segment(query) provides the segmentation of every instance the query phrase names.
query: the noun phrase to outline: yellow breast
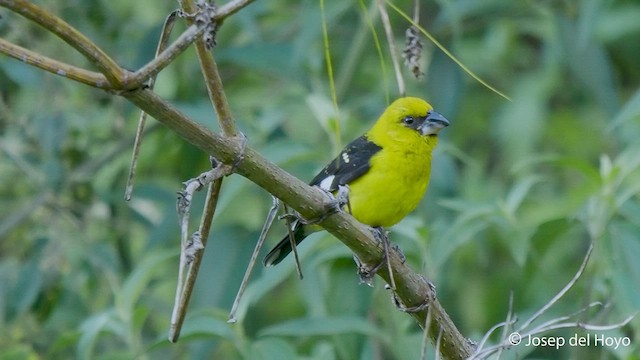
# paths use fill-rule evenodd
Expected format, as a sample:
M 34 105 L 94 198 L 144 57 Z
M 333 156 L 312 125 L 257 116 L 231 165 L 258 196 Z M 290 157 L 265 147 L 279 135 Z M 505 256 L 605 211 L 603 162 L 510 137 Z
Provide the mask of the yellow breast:
M 424 195 L 429 182 L 432 150 L 437 142 L 437 136 L 421 137 L 411 144 L 391 142 L 386 144 L 381 151 L 371 158 L 371 168 L 368 173 L 350 184 L 350 190 L 349 197 L 353 216 L 361 222 L 373 226 L 389 227 L 394 225 L 415 209 Z

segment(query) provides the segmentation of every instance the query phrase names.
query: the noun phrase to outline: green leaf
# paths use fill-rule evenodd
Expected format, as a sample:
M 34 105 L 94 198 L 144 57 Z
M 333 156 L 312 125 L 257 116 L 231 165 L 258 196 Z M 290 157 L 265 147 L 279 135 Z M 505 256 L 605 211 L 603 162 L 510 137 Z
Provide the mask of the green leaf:
M 640 279 L 640 247 L 639 227 L 633 227 L 626 223 L 615 223 L 612 228 L 611 237 L 614 259 L 610 259 L 615 271 L 611 280 L 614 282 L 614 287 L 618 296 L 616 298 L 620 300 L 624 300 L 624 303 L 630 311 L 640 311 Z
M 15 344 L 2 349 L 0 356 L 0 360 L 37 360 L 41 358 L 36 351 L 25 344 Z
M 89 359 L 93 358 L 93 350 L 98 338 L 100 332 L 111 329 L 120 325 L 115 325 L 120 321 L 115 317 L 115 313 L 112 309 L 94 315 L 85 320 L 80 327 L 81 335 L 77 347 L 77 353 L 78 359 Z
M 212 316 L 196 315 L 198 316 L 191 316 L 186 319 L 185 320 L 183 328 L 181 332 L 181 340 L 189 339 L 194 337 L 211 336 L 224 338 L 231 341 L 235 341 L 235 332 L 233 328 L 233 325 Z
M 517 183 L 509 192 L 505 200 L 505 204 L 507 211 L 511 214 L 515 214 L 515 213 L 533 186 L 542 181 L 542 177 L 537 175 L 533 175 L 524 178 Z
M 147 255 L 139 264 L 131 274 L 125 281 L 121 289 L 116 293 L 115 306 L 120 316 L 129 321 L 134 312 L 135 305 L 141 295 L 145 290 L 155 271 L 161 266 L 165 266 L 164 262 L 170 259 L 179 256 L 174 249 L 155 251 Z
M 248 359 L 263 360 L 286 360 L 290 359 L 292 360 L 299 359 L 299 357 L 290 343 L 281 339 L 273 338 L 266 339 L 260 339 L 251 343 Z
M 635 119 L 636 121 L 640 116 L 640 89 L 638 89 L 629 99 L 617 113 L 613 118 L 609 124 L 607 129 L 612 130 Z
M 590 34 L 585 33 L 587 30 L 579 28 L 566 18 L 559 18 L 560 36 L 561 34 L 565 52 L 565 59 L 571 71 L 585 86 L 585 90 L 591 92 L 607 112 L 614 113 L 618 106 L 619 101 L 615 90 L 612 66 L 611 62 L 604 47 L 590 38 Z
M 268 327 L 259 332 L 259 336 L 293 336 L 297 337 L 304 336 L 326 336 L 344 334 L 361 334 L 369 336 L 381 336 L 381 334 L 375 325 L 363 318 L 348 316 L 338 317 L 306 318 L 293 320 Z

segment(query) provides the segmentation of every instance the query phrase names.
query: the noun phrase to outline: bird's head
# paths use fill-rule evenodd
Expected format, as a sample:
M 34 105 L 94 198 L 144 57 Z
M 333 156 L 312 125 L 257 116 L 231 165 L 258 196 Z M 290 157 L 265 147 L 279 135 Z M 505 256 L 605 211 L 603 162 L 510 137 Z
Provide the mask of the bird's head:
M 439 131 L 450 124 L 444 116 L 433 110 L 432 106 L 424 100 L 413 97 L 404 97 L 396 100 L 386 109 L 372 129 L 372 132 L 378 136 L 384 135 L 400 140 L 419 137 L 430 138 L 435 138 Z

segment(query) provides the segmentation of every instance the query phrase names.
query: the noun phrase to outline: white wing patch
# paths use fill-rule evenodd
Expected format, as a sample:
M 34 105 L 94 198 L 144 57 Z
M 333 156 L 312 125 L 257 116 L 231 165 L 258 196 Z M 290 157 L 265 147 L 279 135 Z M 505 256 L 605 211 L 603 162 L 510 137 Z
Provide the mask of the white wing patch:
M 326 191 L 330 191 L 331 187 L 332 184 L 335 178 L 335 175 L 330 175 L 322 180 L 319 184 L 319 187 L 324 190 Z
M 341 155 L 343 160 L 345 164 L 348 164 L 350 161 L 349 155 L 345 152 L 341 152 L 343 153 Z

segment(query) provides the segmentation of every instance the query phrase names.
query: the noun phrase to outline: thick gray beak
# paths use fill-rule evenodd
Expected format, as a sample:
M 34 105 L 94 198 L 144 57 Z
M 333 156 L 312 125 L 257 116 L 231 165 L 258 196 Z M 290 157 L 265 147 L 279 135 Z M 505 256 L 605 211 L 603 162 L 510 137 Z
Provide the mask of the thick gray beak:
M 427 116 L 423 124 L 420 128 L 421 135 L 434 135 L 438 133 L 442 129 L 450 125 L 450 123 L 444 116 L 437 112 L 432 110 L 427 113 Z

